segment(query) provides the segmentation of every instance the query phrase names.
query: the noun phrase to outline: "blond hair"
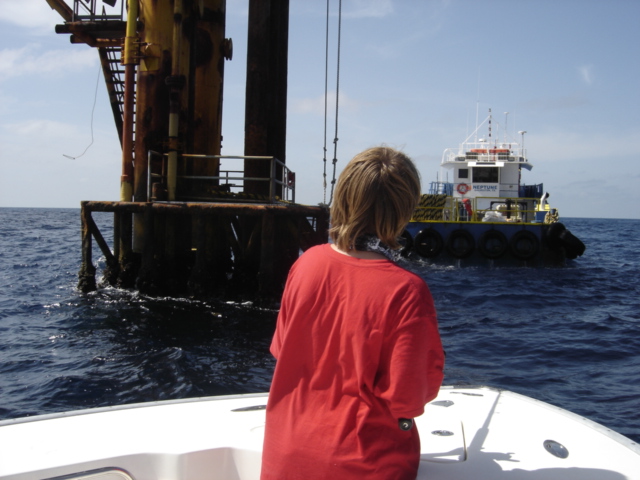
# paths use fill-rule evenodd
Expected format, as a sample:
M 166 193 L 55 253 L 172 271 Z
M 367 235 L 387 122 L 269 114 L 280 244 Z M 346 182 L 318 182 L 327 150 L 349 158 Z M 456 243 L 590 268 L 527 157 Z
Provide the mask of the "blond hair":
M 346 166 L 338 180 L 331 209 L 331 226 L 329 233 L 331 238 L 339 249 L 345 251 L 353 249 L 357 238 L 365 234 L 374 234 L 385 244 L 394 249 L 400 248 L 398 238 L 411 217 L 420 197 L 420 176 L 414 164 L 408 156 L 392 148 L 383 146 L 368 149 L 356 155 Z

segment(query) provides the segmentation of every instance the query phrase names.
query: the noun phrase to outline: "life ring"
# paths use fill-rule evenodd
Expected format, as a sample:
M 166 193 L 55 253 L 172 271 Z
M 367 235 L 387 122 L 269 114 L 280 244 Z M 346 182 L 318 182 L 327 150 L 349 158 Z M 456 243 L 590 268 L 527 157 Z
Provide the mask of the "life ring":
M 492 229 L 483 233 L 480 238 L 478 248 L 482 255 L 491 259 L 496 259 L 502 257 L 506 252 L 508 250 L 509 244 L 505 235 L 499 230 Z
M 540 243 L 538 237 L 530 231 L 526 230 L 520 230 L 512 236 L 509 242 L 509 248 L 514 257 L 524 260 L 528 260 L 539 254 L 539 245 Z
M 473 252 L 475 248 L 475 240 L 469 231 L 461 228 L 450 233 L 447 239 L 446 246 L 448 252 L 453 256 L 460 259 L 469 257 Z
M 413 247 L 413 242 L 414 244 L 413 238 L 409 232 L 405 229 L 398 240 L 401 246 L 400 254 L 403 256 L 407 256 Z
M 442 236 L 433 228 L 422 229 L 415 237 L 414 242 L 414 250 L 421 256 L 425 258 L 435 258 L 440 254 L 443 248 L 444 244 Z
M 470 186 L 464 183 L 460 183 L 457 187 L 457 192 L 461 194 L 462 195 L 466 194 L 471 188 Z

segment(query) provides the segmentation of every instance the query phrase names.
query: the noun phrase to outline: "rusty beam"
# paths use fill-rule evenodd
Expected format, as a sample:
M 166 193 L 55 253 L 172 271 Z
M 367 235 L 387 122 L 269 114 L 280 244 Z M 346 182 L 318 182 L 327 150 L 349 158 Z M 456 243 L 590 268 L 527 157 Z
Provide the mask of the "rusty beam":
M 126 22 L 121 20 L 109 20 L 105 21 L 84 21 L 68 22 L 64 24 L 59 24 L 54 27 L 57 34 L 85 34 L 100 38 L 111 39 L 120 39 L 124 38 L 126 30 Z
M 50 7 L 54 10 L 58 12 L 63 19 L 67 22 L 73 21 L 73 10 L 68 6 L 64 0 L 46 0 Z
M 95 290 L 95 269 L 91 260 L 92 239 L 94 237 L 115 273 L 109 283 L 147 293 L 172 295 L 190 293 L 197 296 L 226 294 L 255 295 L 262 301 L 277 297 L 281 292 L 289 269 L 297 257 L 300 250 L 327 241 L 328 209 L 324 207 L 295 205 L 124 202 L 84 201 L 82 205 L 82 252 L 83 258 L 79 286 L 84 291 Z M 110 251 L 91 216 L 93 212 L 114 212 L 114 255 Z M 138 217 L 144 225 L 144 240 L 138 253 L 133 251 L 131 243 L 133 236 L 131 221 L 133 217 Z
M 89 201 L 83 201 L 81 205 L 92 211 L 113 212 L 144 213 L 149 204 L 154 212 L 170 214 L 185 214 L 201 212 L 206 214 L 235 215 L 261 215 L 267 212 L 277 215 L 284 215 L 301 214 L 311 216 L 327 214 L 328 210 L 324 207 L 318 206 L 264 204 L 238 204 L 216 203 L 163 203 L 129 202 Z
M 109 247 L 98 228 L 89 211 L 86 220 L 88 226 L 88 230 L 96 241 L 101 251 L 105 257 L 107 263 L 110 264 L 114 262 L 115 258 L 112 253 Z
M 122 44 L 120 39 L 109 39 L 95 38 L 87 34 L 83 33 L 77 33 L 70 36 L 70 43 L 75 44 L 85 44 L 89 46 L 95 48 L 99 48 L 118 47 Z

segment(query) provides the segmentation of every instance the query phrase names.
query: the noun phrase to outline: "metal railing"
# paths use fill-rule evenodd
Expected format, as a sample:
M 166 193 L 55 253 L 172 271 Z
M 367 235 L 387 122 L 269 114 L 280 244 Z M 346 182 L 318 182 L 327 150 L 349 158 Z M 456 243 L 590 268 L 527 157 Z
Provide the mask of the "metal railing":
M 482 221 L 492 211 L 484 221 L 527 223 L 538 223 L 542 221 L 539 217 L 541 211 L 543 218 L 549 208 L 539 209 L 540 198 L 477 197 L 473 198 L 456 198 L 450 197 L 444 207 L 417 207 L 413 216 L 413 221 L 442 221 L 459 222 Z M 488 207 L 478 208 L 479 201 Z
M 267 198 L 261 199 L 269 203 L 286 202 L 295 203 L 295 173 L 288 168 L 284 163 L 272 156 L 233 156 L 190 154 L 182 154 L 179 159 L 210 160 L 225 160 L 236 161 L 253 160 L 270 162 L 270 178 L 244 176 L 244 170 L 218 170 L 218 175 L 178 175 L 177 179 L 200 182 L 209 181 L 217 192 L 214 196 L 223 196 L 223 189 L 230 194 L 234 194 L 233 199 L 240 202 L 255 201 L 255 198 L 242 198 L 246 181 L 269 182 L 269 193 Z M 167 154 L 153 151 L 149 151 L 148 155 L 147 176 L 147 197 L 151 202 L 153 198 L 152 191 L 153 179 L 159 179 L 165 186 L 167 181 L 166 168 L 166 162 Z M 162 170 L 159 174 L 152 171 L 152 161 L 153 157 L 162 157 Z M 282 177 L 278 178 L 278 169 L 281 169 Z M 281 198 L 277 191 L 281 189 Z
M 99 6 L 98 4 L 98 0 L 74 0 L 73 15 L 73 21 L 90 21 L 113 20 L 124 20 L 124 11 L 126 0 L 100 0 L 100 6 L 102 6 L 102 12 L 97 12 Z M 120 1 L 120 6 L 115 5 Z M 107 7 L 109 7 L 109 13 L 107 13 Z
M 514 143 L 489 145 L 487 142 L 468 142 L 457 148 L 448 148 L 444 150 L 441 164 L 452 163 L 468 160 L 475 161 L 479 163 L 493 163 L 501 161 L 508 162 L 528 163 L 525 149 L 519 145 Z

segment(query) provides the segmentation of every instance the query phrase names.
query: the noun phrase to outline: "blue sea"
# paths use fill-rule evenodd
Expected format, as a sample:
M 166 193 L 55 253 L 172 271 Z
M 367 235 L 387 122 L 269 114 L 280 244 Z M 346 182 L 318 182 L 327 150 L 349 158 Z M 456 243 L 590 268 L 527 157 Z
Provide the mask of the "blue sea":
M 0 419 L 12 418 L 94 407 L 156 400 L 267 391 L 275 362 L 267 351 L 278 311 L 243 302 L 207 302 L 184 298 L 154 298 L 109 287 L 84 295 L 76 289 L 80 258 L 80 209 L 0 209 Z M 415 262 L 410 266 L 428 282 L 435 301 L 447 357 L 445 384 L 484 385 L 505 388 L 571 410 L 640 442 L 640 220 L 562 218 L 564 225 L 588 246 L 584 256 L 559 267 L 436 265 Z M 112 215 L 96 214 L 94 218 L 110 243 Z

